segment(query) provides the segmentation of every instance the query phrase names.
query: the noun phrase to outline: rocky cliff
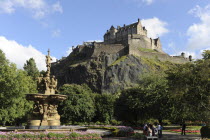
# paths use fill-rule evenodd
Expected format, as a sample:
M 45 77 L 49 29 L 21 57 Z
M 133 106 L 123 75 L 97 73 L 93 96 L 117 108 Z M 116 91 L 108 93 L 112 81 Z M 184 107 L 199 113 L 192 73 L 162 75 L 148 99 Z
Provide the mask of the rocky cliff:
M 101 52 L 100 56 L 93 58 L 86 58 L 78 54 L 72 53 L 65 59 L 57 62 L 53 64 L 51 70 L 53 75 L 55 75 L 58 80 L 59 86 L 67 83 L 70 84 L 74 83 L 77 84 L 81 84 L 85 83 L 94 91 L 99 93 L 103 93 L 107 92 L 110 93 L 114 93 L 126 88 L 135 86 L 138 82 L 140 78 L 141 74 L 152 70 L 156 70 L 165 69 L 166 65 L 165 62 L 162 62 L 155 58 L 154 59 L 150 59 L 142 57 L 138 57 L 133 55 L 123 55 L 123 57 L 120 53 L 112 54 L 108 54 Z

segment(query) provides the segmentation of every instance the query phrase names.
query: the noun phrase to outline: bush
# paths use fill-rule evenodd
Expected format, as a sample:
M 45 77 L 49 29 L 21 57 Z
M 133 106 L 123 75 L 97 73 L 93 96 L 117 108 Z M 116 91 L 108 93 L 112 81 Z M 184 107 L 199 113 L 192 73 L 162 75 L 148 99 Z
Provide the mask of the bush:
M 114 119 L 112 121 L 111 119 L 111 124 L 114 125 L 119 125 L 123 123 L 120 121 L 118 121 Z
M 201 133 L 201 137 L 204 138 L 210 138 L 210 126 L 203 126 L 200 131 Z
M 123 126 L 119 126 L 118 128 L 117 126 L 117 130 L 116 128 L 112 133 L 113 136 L 122 137 L 129 136 L 133 134 L 134 132 L 134 131 L 131 127 Z

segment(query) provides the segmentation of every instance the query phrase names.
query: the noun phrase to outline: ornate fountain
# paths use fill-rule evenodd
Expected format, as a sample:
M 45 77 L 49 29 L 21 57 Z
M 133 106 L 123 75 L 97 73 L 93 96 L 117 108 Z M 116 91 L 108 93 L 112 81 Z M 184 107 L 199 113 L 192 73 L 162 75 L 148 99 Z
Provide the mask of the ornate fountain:
M 33 111 L 30 115 L 28 122 L 28 128 L 31 129 L 55 129 L 59 128 L 60 124 L 60 116 L 58 113 L 57 108 L 59 103 L 67 98 L 67 96 L 65 95 L 56 94 L 57 90 L 57 79 L 55 79 L 55 76 L 51 76 L 50 73 L 51 63 L 52 59 L 50 56 L 50 52 L 48 49 L 48 54 L 46 57 L 46 64 L 47 68 L 46 75 L 44 78 L 42 74 L 39 78 L 38 76 L 37 85 L 38 93 L 36 94 L 28 94 L 26 95 L 26 99 L 34 102 Z

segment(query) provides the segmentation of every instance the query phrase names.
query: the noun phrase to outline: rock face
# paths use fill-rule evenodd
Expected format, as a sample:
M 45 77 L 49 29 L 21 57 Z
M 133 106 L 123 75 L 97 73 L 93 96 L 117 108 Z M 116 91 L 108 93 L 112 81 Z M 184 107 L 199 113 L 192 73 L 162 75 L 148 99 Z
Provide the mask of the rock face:
M 51 70 L 52 74 L 55 75 L 58 80 L 59 86 L 66 84 L 86 84 L 94 91 L 100 93 L 114 93 L 126 88 L 134 86 L 138 83 L 141 74 L 150 70 L 151 68 L 145 60 L 145 58 L 142 58 L 131 55 L 123 55 L 123 57 L 120 53 L 112 54 L 107 54 L 103 52 L 97 57 L 93 58 L 83 58 L 78 54 L 73 53 L 65 59 L 60 61 L 53 64 Z
M 141 74 L 149 71 L 153 68 L 157 69 L 161 69 L 162 65 L 164 68 L 165 66 L 164 62 L 179 63 L 186 63 L 192 60 L 185 57 L 183 52 L 181 56 L 170 56 L 163 51 L 161 43 L 159 38 L 153 39 L 147 37 L 147 32 L 146 28 L 142 26 L 140 20 L 137 22 L 126 26 L 115 28 L 113 26 L 105 33 L 104 38 L 104 42 L 84 42 L 83 45 L 78 45 L 76 48 L 72 47 L 72 53 L 65 59 L 59 61 L 53 64 L 51 70 L 58 80 L 58 84 L 62 85 L 66 83 L 71 84 L 81 84 L 85 83 L 94 91 L 100 93 L 108 92 L 110 93 L 114 93 L 125 88 L 133 86 L 138 83 Z

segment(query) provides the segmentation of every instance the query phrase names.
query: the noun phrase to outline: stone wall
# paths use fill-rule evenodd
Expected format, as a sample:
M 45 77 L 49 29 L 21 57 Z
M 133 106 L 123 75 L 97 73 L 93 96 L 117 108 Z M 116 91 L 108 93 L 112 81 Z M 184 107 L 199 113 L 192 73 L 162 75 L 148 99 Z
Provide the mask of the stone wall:
M 94 46 L 94 51 L 91 57 L 97 57 L 102 53 L 100 52 L 105 52 L 107 54 L 115 54 L 120 53 L 122 55 L 128 54 L 128 52 L 126 52 L 126 47 L 124 45 L 120 44 L 103 44 L 101 43 L 97 44 L 97 42 Z

